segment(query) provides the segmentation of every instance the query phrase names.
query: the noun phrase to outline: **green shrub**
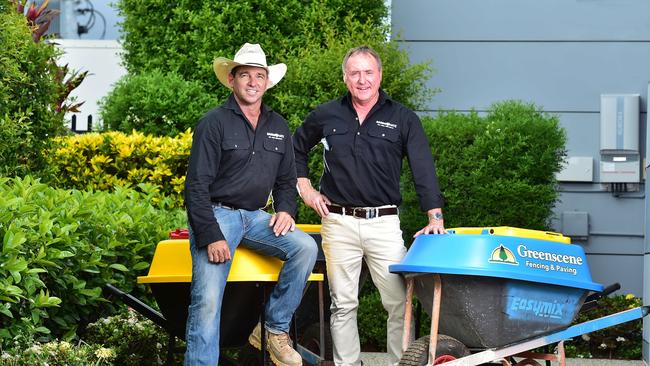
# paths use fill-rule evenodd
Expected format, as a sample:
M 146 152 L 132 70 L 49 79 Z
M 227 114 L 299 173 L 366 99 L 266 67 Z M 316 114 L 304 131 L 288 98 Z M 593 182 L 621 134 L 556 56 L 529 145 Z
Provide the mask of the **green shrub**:
M 427 63 L 410 66 L 406 51 L 398 48 L 396 41 L 387 41 L 389 29 L 384 22 L 387 10 L 382 0 L 360 1 L 331 0 L 312 2 L 293 0 L 279 2 L 271 0 L 241 1 L 214 1 L 200 3 L 166 3 L 147 1 L 122 0 L 117 4 L 124 19 L 125 41 L 125 64 L 130 74 L 140 74 L 154 70 L 177 73 L 187 80 L 198 80 L 210 96 L 222 102 L 230 92 L 217 81 L 212 68 L 212 60 L 218 56 L 232 57 L 244 42 L 260 43 L 265 51 L 269 63 L 285 62 L 289 69 L 283 81 L 266 94 L 265 102 L 289 121 L 294 129 L 316 105 L 343 94 L 345 90 L 340 71 L 343 57 L 349 48 L 366 43 L 376 48 L 383 58 L 384 70 L 383 86 L 393 97 L 410 106 L 418 106 L 430 96 L 425 84 L 431 70 Z M 158 116 L 165 114 L 166 110 L 159 110 Z M 105 109 L 112 103 L 107 101 Z
M 425 63 L 410 65 L 407 54 L 394 42 L 386 42 L 385 33 L 378 30 L 377 26 L 355 22 L 350 18 L 340 20 L 342 26 L 350 32 L 344 37 L 333 31 L 323 34 L 322 48 L 302 48 L 289 55 L 285 61 L 288 65 L 287 75 L 277 87 L 270 90 L 266 102 L 273 106 L 285 116 L 293 130 L 300 125 L 309 112 L 322 103 L 341 96 L 347 92 L 342 76 L 341 66 L 343 58 L 349 49 L 364 44 L 370 45 L 379 53 L 382 59 L 383 71 L 382 88 L 393 98 L 414 109 L 423 107 L 434 91 L 427 89 L 425 83 L 432 73 L 431 66 Z
M 642 318 L 612 327 L 610 327 L 575 338 L 565 343 L 567 357 L 615 359 L 641 360 L 642 344 Z M 599 300 L 597 308 L 579 314 L 573 323 L 577 324 L 634 308 L 642 305 L 641 299 L 629 294 L 606 297 Z
M 157 242 L 165 237 L 170 229 L 185 225 L 185 214 L 181 211 L 163 211 L 149 204 L 154 195 L 146 196 L 129 189 L 118 189 L 113 193 L 58 190 L 28 178 L 0 179 L 0 236 L 3 240 L 3 250 L 0 254 L 0 322 L 0 348 L 4 349 L 61 336 L 65 339 L 72 337 L 78 326 L 114 310 L 114 306 L 102 297 L 102 289 L 105 284 L 113 284 L 127 291 L 134 290 L 136 295 L 146 296 L 143 286 L 136 287 L 136 276 L 145 274 Z
M 157 137 L 136 132 L 127 135 L 120 132 L 94 133 L 57 138 L 54 142 L 54 149 L 47 153 L 46 159 L 50 167 L 51 174 L 48 178 L 50 184 L 60 188 L 107 190 L 111 191 L 118 187 L 129 187 L 146 192 L 152 190 L 161 194 L 153 198 L 155 204 L 162 203 L 164 207 L 181 207 L 183 203 L 183 191 L 192 135 L 189 130 L 175 137 Z
M 48 148 L 50 137 L 60 135 L 66 132 L 62 113 L 56 111 L 61 86 L 57 78 L 58 67 L 54 63 L 54 59 L 58 56 L 58 52 L 54 46 L 45 42 L 35 43 L 25 17 L 15 11 L 14 6 L 6 6 L 6 1 L 0 0 L 5 5 L 0 13 L 0 23 L 2 27 L 0 34 L 0 94 L 0 174 L 7 176 L 19 176 L 45 168 L 41 151 Z
M 470 226 L 496 226 L 505 225 L 533 229 L 547 230 L 557 195 L 554 175 L 559 169 L 564 152 L 565 136 L 556 117 L 546 114 L 533 105 L 512 101 L 494 104 L 484 118 L 475 113 L 464 114 L 452 112 L 442 114 L 435 118 L 424 118 L 423 123 L 436 163 L 439 180 L 446 201 L 445 214 L 447 227 Z M 185 173 L 191 138 L 189 131 L 175 138 L 145 136 L 139 133 L 128 135 L 117 133 L 91 134 L 57 139 L 57 149 L 47 154 L 47 160 L 54 172 L 51 182 L 59 187 L 85 189 L 112 189 L 116 186 L 138 187 L 139 182 L 151 184 L 168 198 L 167 203 L 180 208 Z M 412 181 L 410 169 L 406 163 L 401 183 L 404 201 L 401 210 L 401 220 L 406 242 L 410 243 L 412 234 L 426 224 L 426 216 L 421 212 Z M 316 185 L 322 170 L 321 154 L 318 147 L 311 155 L 310 166 L 313 181 Z M 298 217 L 299 223 L 320 223 L 314 211 L 301 202 Z
M 359 301 L 359 305 L 357 317 L 357 322 L 359 333 L 360 342 L 364 351 L 373 352 L 386 352 L 387 317 L 387 313 L 383 307 L 379 291 L 368 280 L 360 294 Z
M 175 135 L 195 126 L 200 117 L 216 104 L 216 99 L 205 91 L 198 81 L 187 81 L 181 76 L 173 72 L 163 73 L 157 70 L 152 70 L 136 75 L 126 75 L 117 83 L 115 87 L 100 103 L 100 110 L 104 130 L 114 130 L 129 133 L 134 130 L 147 134 L 160 135 Z
M 117 4 L 120 14 L 124 19 L 122 26 L 124 31 L 124 62 L 129 73 L 137 74 L 154 69 L 177 72 L 187 80 L 199 80 L 222 96 L 227 94 L 216 80 L 212 68 L 212 61 L 217 56 L 231 57 L 244 42 L 261 44 L 271 62 L 289 62 L 289 58 L 284 57 L 287 53 L 300 48 L 321 48 L 324 34 L 332 30 L 344 35 L 349 34 L 339 21 L 349 15 L 355 16 L 359 22 L 379 26 L 388 12 L 383 0 L 357 0 L 351 1 L 335 0 L 315 1 L 289 0 L 280 2 L 273 0 L 259 0 L 237 1 L 221 0 L 197 3 L 193 2 L 164 2 L 148 0 L 120 0 Z
M 132 366 L 163 365 L 166 358 L 167 350 L 168 334 L 152 322 L 131 308 L 121 307 L 115 315 L 102 318 L 86 326 L 80 333 L 81 340 L 73 343 L 65 341 L 53 341 L 45 343 L 38 343 L 13 348 L 3 351 L 0 357 L 0 366 L 23 366 L 40 365 L 63 366 L 108 365 Z M 182 365 L 182 354 L 176 353 L 174 357 L 174 365 Z
M 96 322 L 90 324 L 81 336 L 84 341 L 90 344 L 102 345 L 115 351 L 114 365 L 135 366 L 162 365 L 166 357 L 168 334 L 158 326 L 135 311 L 129 308 L 121 311 L 116 315 L 100 319 Z
M 557 199 L 555 173 L 559 171 L 565 152 L 566 137 L 557 117 L 545 113 L 533 105 L 515 101 L 508 101 L 494 104 L 484 118 L 474 112 L 467 114 L 454 112 L 444 113 L 434 118 L 424 118 L 423 123 L 434 157 L 441 189 L 445 198 L 445 226 L 449 228 L 463 226 L 512 226 L 530 229 L 549 230 L 553 207 Z M 403 195 L 404 199 L 401 217 L 405 239 L 409 244 L 413 233 L 426 225 L 426 216 L 420 211 L 409 168 L 405 170 L 402 179 Z
M 24 349 L 15 350 L 11 353 L 3 352 L 0 358 L 0 366 L 30 366 L 37 365 L 60 366 L 84 366 L 93 365 L 97 366 L 112 365 L 115 357 L 115 353 L 112 349 L 103 347 L 100 345 L 90 345 L 82 343 L 77 344 L 73 344 L 66 341 L 55 341 L 44 344 L 34 344 Z

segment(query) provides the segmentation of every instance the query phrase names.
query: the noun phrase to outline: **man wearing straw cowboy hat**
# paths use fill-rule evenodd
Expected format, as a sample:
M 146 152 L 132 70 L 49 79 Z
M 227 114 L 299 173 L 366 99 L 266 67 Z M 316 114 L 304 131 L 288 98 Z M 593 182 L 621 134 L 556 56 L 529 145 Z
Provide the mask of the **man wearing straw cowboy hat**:
M 316 260 L 317 246 L 310 236 L 295 228 L 294 216 L 296 211 L 296 172 L 290 131 L 285 120 L 261 102 L 264 93 L 279 82 L 286 73 L 286 64 L 267 65 L 265 54 L 259 45 L 245 43 L 232 60 L 221 57 L 214 59 L 214 70 L 219 81 L 233 92 L 224 104 L 211 110 L 201 118 L 194 132 L 185 185 L 185 201 L 190 229 L 190 246 L 192 258 L 191 302 L 187 323 L 185 365 L 218 365 L 221 307 L 226 282 L 236 247 L 240 244 L 267 255 L 276 257 L 284 261 L 277 283 L 264 310 L 266 317 L 267 348 L 274 363 L 280 366 L 301 366 L 301 356 L 292 348 L 288 333 L 291 318 L 300 302 L 305 285 Z M 275 214 L 271 215 L 262 211 L 272 193 Z M 261 343 L 258 329 L 251 337 Z

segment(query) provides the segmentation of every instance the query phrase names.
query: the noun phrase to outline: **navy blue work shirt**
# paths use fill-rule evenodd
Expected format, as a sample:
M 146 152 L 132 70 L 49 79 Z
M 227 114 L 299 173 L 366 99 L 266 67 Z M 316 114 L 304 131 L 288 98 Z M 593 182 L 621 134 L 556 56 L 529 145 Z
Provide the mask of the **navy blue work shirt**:
M 361 125 L 353 107 L 349 93 L 340 98 L 321 105 L 311 112 L 293 136 L 297 173 L 298 177 L 309 177 L 308 153 L 320 141 L 324 146 L 324 172 L 320 182 L 320 192 L 329 198 L 332 202 L 343 206 L 362 207 L 372 207 L 401 204 L 400 183 L 400 175 L 403 157 L 407 158 L 411 169 L 421 209 L 426 212 L 430 209 L 443 207 L 443 199 L 440 191 L 432 154 L 419 117 L 412 111 L 389 97 L 381 88 L 379 98 Z
M 185 185 L 185 201 L 189 222 L 196 238 L 198 247 L 203 247 L 213 242 L 225 239 L 214 216 L 212 205 L 218 203 L 237 209 L 255 210 L 265 207 L 272 191 L 274 211 L 279 212 L 284 211 L 295 217 L 297 207 L 296 198 L 296 175 L 291 134 L 285 119 L 263 104 L 255 131 L 242 112 L 233 95 L 222 105 L 209 111 L 199 122 L 194 132 Z

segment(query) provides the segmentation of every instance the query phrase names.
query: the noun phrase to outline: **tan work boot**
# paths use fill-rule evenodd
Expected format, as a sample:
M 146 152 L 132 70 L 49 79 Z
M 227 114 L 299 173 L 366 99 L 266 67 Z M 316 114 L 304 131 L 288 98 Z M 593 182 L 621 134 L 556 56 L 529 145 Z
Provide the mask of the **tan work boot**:
M 256 326 L 249 336 L 248 340 L 251 345 L 258 350 L 261 350 L 261 323 L 258 322 Z
M 302 359 L 299 353 L 292 348 L 290 336 L 286 333 L 276 334 L 267 331 L 267 350 L 268 350 L 272 361 L 278 366 L 302 366 Z

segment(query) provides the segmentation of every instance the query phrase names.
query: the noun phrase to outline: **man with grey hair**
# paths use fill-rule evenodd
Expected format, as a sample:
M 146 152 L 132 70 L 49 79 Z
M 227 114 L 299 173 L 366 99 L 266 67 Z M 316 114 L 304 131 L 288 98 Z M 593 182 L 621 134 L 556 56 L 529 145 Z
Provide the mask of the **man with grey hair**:
M 388 313 L 387 346 L 391 365 L 397 365 L 402 354 L 401 347 L 404 319 L 405 286 L 401 277 L 388 271 L 389 265 L 400 262 L 406 253 L 397 209 L 401 202 L 400 179 L 402 159 L 408 157 L 421 207 L 429 216 L 429 223 L 414 235 L 445 233 L 442 211 L 443 202 L 429 145 L 420 121 L 415 113 L 389 97 L 380 87 L 382 76 L 381 60 L 377 52 L 366 45 L 350 49 L 342 61 L 343 79 L 349 92 L 340 98 L 321 105 L 311 112 L 293 136 L 298 180 L 298 190 L 303 200 L 322 217 L 322 245 L 326 259 L 329 285 L 332 300 L 330 321 L 335 365 L 361 365 L 357 317 L 359 282 L 362 260 L 367 264 L 373 281 L 380 293 L 383 305 Z M 320 183 L 320 191 L 315 190 L 309 181 L 308 156 L 311 149 L 320 142 L 324 145 L 324 171 Z

